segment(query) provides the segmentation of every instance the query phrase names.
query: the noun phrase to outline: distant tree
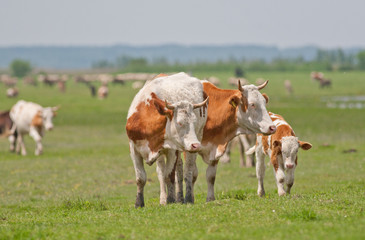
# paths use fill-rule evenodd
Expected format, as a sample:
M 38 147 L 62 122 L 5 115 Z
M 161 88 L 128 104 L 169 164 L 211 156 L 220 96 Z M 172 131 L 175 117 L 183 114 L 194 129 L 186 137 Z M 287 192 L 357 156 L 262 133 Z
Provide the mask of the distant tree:
M 360 52 L 359 52 L 357 56 L 358 60 L 359 68 L 365 70 L 365 50 Z
M 115 65 L 107 60 L 101 60 L 96 62 L 95 61 L 92 65 L 92 68 L 97 69 L 102 69 L 113 68 L 114 66 Z
M 24 77 L 25 76 L 29 73 L 31 72 L 32 68 L 30 62 L 24 60 L 18 59 L 16 59 L 12 61 L 10 65 L 10 69 L 13 76 L 20 78 Z

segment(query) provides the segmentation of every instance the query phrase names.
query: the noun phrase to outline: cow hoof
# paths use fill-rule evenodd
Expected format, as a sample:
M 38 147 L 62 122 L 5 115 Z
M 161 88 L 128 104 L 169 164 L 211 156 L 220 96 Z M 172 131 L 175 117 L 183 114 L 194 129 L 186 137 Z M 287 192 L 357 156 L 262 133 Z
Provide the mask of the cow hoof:
M 215 197 L 214 196 L 213 197 L 209 197 L 206 199 L 206 203 L 207 202 L 215 201 Z
M 258 191 L 258 196 L 260 197 L 264 197 L 265 195 L 265 191 Z
M 281 196 L 287 195 L 286 194 L 286 192 L 284 191 L 278 191 L 278 195 Z
M 137 193 L 135 205 L 135 209 L 136 208 L 144 207 L 145 206 L 144 202 L 144 198 L 143 193 Z

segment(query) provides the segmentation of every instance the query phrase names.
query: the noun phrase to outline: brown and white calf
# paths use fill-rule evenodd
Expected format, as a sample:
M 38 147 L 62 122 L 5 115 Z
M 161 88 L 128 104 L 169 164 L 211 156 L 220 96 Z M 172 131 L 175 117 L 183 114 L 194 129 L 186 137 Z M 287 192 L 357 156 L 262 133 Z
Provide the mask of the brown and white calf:
M 151 166 L 157 159 L 157 171 L 161 189 L 160 198 L 160 203 L 164 204 L 175 201 L 175 175 L 176 161 L 179 157 L 179 151 L 186 151 L 195 152 L 200 150 L 203 130 L 207 117 L 206 111 L 208 98 L 204 94 L 202 83 L 198 79 L 190 77 L 184 73 L 179 73 L 171 76 L 164 75 L 160 75 L 155 79 L 145 84 L 143 88 L 139 91 L 133 100 L 129 109 L 127 120 L 126 129 L 129 140 L 130 151 L 136 173 L 137 193 L 135 207 L 144 207 L 144 201 L 143 191 L 147 179 L 143 159 Z M 169 194 L 166 197 L 166 186 Z M 164 161 L 164 156 L 166 156 L 166 164 Z
M 265 136 L 261 134 L 257 134 L 257 140 L 256 145 L 247 151 L 248 155 L 256 151 L 256 173 L 258 180 L 258 196 L 264 196 L 265 192 L 263 183 L 265 174 L 265 165 L 264 160 L 266 155 L 270 156 L 270 160 L 273 167 L 274 172 L 278 189 L 279 196 L 285 195 L 286 193 L 290 194 L 290 191 L 294 183 L 294 172 L 297 165 L 297 153 L 300 148 L 304 150 L 308 150 L 313 146 L 309 143 L 298 140 L 291 126 L 286 122 L 282 116 L 270 112 L 269 114 L 277 129 L 276 133 L 269 136 Z M 284 184 L 288 187 L 285 191 Z
M 214 191 L 214 186 L 218 161 L 225 151 L 228 143 L 236 136 L 242 134 L 262 133 L 267 135 L 275 133 L 276 128 L 269 116 L 265 106 L 269 98 L 264 94 L 258 92 L 267 85 L 268 81 L 259 86 L 249 85 L 242 86 L 238 80 L 238 90 L 226 90 L 220 89 L 207 81 L 203 81 L 204 92 L 209 96 L 209 101 L 208 118 L 203 133 L 202 146 L 199 152 L 204 162 L 208 164 L 206 172 L 206 178 L 208 186 L 207 201 L 215 200 Z M 186 188 L 185 202 L 194 203 L 194 186 L 198 173 L 196 165 L 197 153 L 186 153 L 184 177 Z
M 12 128 L 12 132 L 17 132 L 18 136 L 18 142 L 16 148 L 16 152 L 19 153 L 21 147 L 21 154 L 26 156 L 26 151 L 23 138 L 25 134 L 29 134 L 33 138 L 36 143 L 35 155 L 39 155 L 43 152 L 43 147 L 41 141 L 44 134 L 45 130 L 52 130 L 54 126 L 52 122 L 53 117 L 56 116 L 56 112 L 58 109 L 58 107 L 48 107 L 44 108 L 38 104 L 31 102 L 27 102 L 23 100 L 20 100 L 13 106 L 10 112 L 10 117 L 14 124 Z

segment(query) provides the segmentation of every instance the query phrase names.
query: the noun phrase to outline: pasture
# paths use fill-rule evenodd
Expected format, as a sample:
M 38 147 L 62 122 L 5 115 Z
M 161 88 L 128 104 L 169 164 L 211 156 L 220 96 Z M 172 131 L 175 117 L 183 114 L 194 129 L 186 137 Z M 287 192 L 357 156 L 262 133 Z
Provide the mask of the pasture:
M 206 203 L 205 163 L 198 158 L 199 175 L 195 189 L 195 205 L 174 204 L 159 206 L 159 186 L 155 166 L 145 166 L 149 178 L 145 188 L 145 209 L 134 209 L 136 189 L 134 169 L 129 154 L 128 140 L 125 131 L 126 116 L 129 106 L 137 90 L 132 90 L 131 86 L 109 85 L 110 96 L 104 100 L 92 98 L 86 86 L 69 81 L 65 93 L 59 92 L 56 87 L 18 85 L 20 94 L 17 99 L 6 99 L 4 85 L 0 85 L 0 110 L 7 110 L 19 99 L 33 101 L 45 106 L 62 105 L 54 121 L 55 129 L 43 138 L 44 154 L 38 157 L 34 156 L 35 143 L 29 136 L 24 139 L 29 154 L 25 157 L 8 152 L 8 139 L 0 138 L 0 239 L 256 239 L 365 239 L 365 233 L 365 108 L 328 108 L 326 104 L 337 96 L 365 96 L 365 72 L 325 73 L 333 82 L 332 88 L 319 89 L 317 82 L 311 81 L 308 72 L 267 72 L 263 73 L 251 73 L 247 76 L 250 81 L 260 77 L 271 80 L 264 91 L 271 97 L 267 109 L 280 114 L 292 125 L 296 134 L 301 140 L 312 142 L 312 150 L 299 152 L 295 180 L 291 196 L 278 197 L 271 166 L 266 168 L 265 186 L 266 195 L 263 199 L 257 196 L 257 181 L 254 168 L 239 168 L 238 149 L 234 149 L 231 164 L 219 164 L 215 187 L 217 201 Z M 195 72 L 194 76 L 202 78 L 214 75 L 222 80 L 230 77 L 230 73 L 213 73 Z M 287 94 L 283 85 L 286 79 L 291 80 L 294 90 L 294 95 Z M 221 88 L 228 88 L 228 84 L 222 83 Z

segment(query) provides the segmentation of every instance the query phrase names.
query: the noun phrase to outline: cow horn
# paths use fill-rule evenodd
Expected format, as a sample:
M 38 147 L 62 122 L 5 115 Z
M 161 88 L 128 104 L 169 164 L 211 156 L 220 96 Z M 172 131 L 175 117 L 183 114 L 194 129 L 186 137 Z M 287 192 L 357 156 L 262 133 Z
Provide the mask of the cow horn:
M 194 109 L 204 106 L 207 102 L 209 98 L 209 96 L 202 102 L 197 104 L 193 104 L 193 107 Z
M 243 89 L 240 81 L 238 78 L 238 90 L 242 92 L 243 92 Z
M 175 107 L 171 105 L 165 100 L 165 105 L 167 109 L 174 110 L 175 108 Z
M 258 90 L 260 90 L 264 88 L 268 83 L 269 80 L 266 80 L 264 83 L 256 87 L 258 87 Z

